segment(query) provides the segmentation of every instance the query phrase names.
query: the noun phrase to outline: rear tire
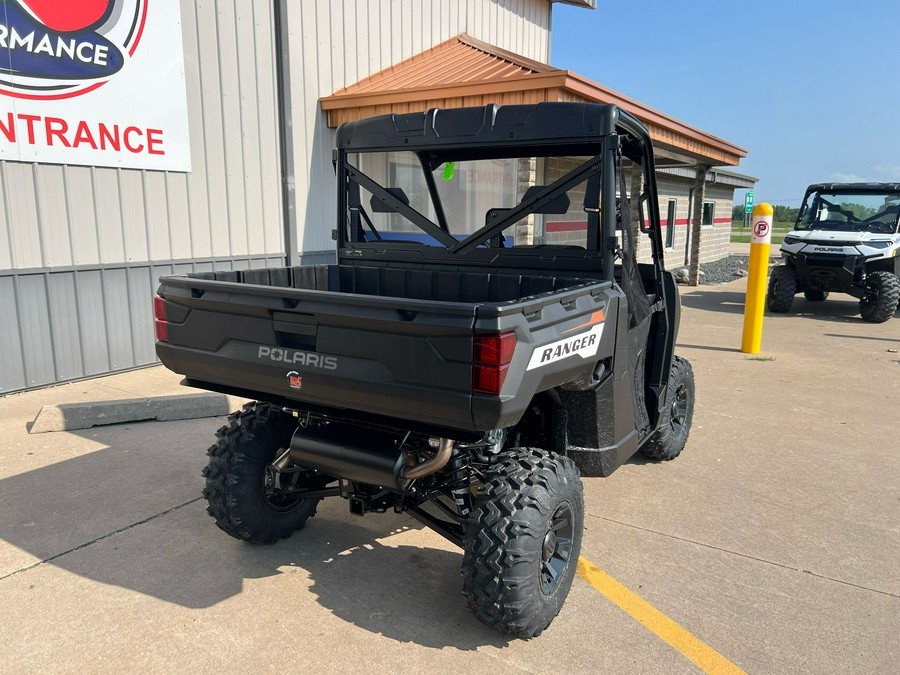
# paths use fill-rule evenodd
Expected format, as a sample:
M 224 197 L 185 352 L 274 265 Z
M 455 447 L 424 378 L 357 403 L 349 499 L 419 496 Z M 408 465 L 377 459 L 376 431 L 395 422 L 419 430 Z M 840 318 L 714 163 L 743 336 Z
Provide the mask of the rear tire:
M 227 424 L 218 430 L 216 443 L 207 450 L 209 462 L 203 473 L 207 483 L 202 495 L 208 500 L 208 512 L 215 520 L 218 527 L 231 536 L 255 544 L 271 544 L 290 535 L 304 526 L 308 518 L 314 515 L 319 499 L 299 499 L 278 493 L 266 487 L 266 469 L 281 452 L 288 447 L 292 435 L 297 426 L 295 418 L 273 405 L 261 402 L 246 404 L 243 409 L 230 415 Z
M 778 265 L 771 270 L 767 293 L 767 308 L 774 313 L 786 313 L 790 311 L 797 288 L 797 279 L 795 271 L 791 268 L 784 265 Z
M 691 365 L 687 360 L 676 356 L 674 358 L 667 389 L 665 405 L 656 431 L 641 449 L 642 454 L 652 460 L 661 461 L 672 460 L 680 454 L 685 446 L 689 435 L 694 408 L 695 384 Z
M 559 612 L 571 586 L 576 570 L 581 547 L 583 524 L 583 490 L 578 469 L 568 457 L 530 448 L 518 448 L 501 454 L 478 490 L 464 543 L 464 558 L 461 571 L 464 577 L 463 593 L 472 612 L 486 625 L 518 638 L 534 638 L 548 627 Z
M 804 294 L 805 299 L 812 302 L 820 302 L 826 300 L 830 292 L 821 290 L 806 290 Z
M 868 275 L 866 283 L 870 291 L 869 295 L 860 300 L 860 312 L 863 319 L 869 322 L 882 323 L 890 319 L 897 310 L 900 299 L 900 279 L 891 272 L 877 271 Z

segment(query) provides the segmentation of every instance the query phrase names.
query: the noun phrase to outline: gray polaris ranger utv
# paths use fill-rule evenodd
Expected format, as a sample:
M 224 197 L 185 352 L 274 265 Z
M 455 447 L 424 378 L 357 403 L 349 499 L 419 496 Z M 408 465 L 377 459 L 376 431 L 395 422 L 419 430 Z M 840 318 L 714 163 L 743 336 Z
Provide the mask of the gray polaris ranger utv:
M 782 314 L 790 311 L 795 293 L 802 292 L 808 301 L 824 301 L 830 292 L 847 293 L 859 299 L 860 313 L 864 320 L 879 323 L 887 321 L 896 313 L 900 299 L 900 183 L 848 183 L 844 184 L 814 184 L 808 188 L 794 228 L 784 239 L 781 248 L 784 263 L 771 271 L 766 302 L 770 311 Z
M 687 442 L 695 400 L 691 365 L 672 354 L 681 310 L 674 279 L 664 270 L 653 155 L 648 131 L 633 117 L 609 105 L 544 103 L 531 105 L 443 110 L 368 119 L 340 126 L 334 158 L 337 180 L 337 264 L 289 268 L 203 273 L 163 278 L 155 301 L 158 357 L 190 385 L 258 400 L 233 415 L 208 452 L 205 495 L 216 524 L 229 535 L 254 543 L 271 543 L 303 527 L 323 497 L 344 498 L 355 515 L 391 511 L 408 514 L 463 548 L 463 593 L 478 619 L 512 636 L 538 636 L 558 613 L 573 581 L 581 545 L 584 512 L 581 476 L 607 476 L 639 450 L 655 461 L 675 458 Z M 650 262 L 636 262 L 637 237 L 649 239 Z

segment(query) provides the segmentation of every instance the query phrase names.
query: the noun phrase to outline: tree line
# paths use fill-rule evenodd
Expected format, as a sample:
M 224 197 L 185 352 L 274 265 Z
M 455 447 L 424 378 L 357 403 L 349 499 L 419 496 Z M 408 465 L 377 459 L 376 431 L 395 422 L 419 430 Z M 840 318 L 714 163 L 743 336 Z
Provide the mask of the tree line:
M 800 208 L 796 208 L 782 205 L 773 205 L 774 212 L 773 219 L 774 222 L 795 222 Z M 742 221 L 744 219 L 745 209 L 743 204 L 733 206 L 732 220 Z

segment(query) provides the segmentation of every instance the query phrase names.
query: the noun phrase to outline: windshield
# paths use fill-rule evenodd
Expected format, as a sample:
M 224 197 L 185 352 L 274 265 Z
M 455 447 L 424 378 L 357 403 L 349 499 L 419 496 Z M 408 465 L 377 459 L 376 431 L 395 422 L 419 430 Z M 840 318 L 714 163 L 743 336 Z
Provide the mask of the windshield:
M 801 208 L 796 229 L 801 230 L 820 230 L 858 232 L 869 232 L 889 234 L 897 232 L 898 220 L 900 213 L 900 192 L 845 191 L 811 192 Z
M 599 157 L 582 156 L 560 157 L 507 157 L 454 160 L 408 151 L 349 153 L 348 240 L 355 242 L 393 241 L 451 248 L 488 226 L 500 226 L 489 237 L 470 242 L 466 247 L 576 247 L 596 251 L 596 224 L 593 238 L 589 234 L 589 214 L 598 212 L 600 204 Z

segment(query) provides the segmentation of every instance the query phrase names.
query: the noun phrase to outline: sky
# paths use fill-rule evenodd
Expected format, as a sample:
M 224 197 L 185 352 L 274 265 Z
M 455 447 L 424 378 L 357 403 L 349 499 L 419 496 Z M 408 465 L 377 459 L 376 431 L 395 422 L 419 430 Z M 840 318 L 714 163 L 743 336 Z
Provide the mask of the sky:
M 589 10 L 556 3 L 553 8 L 550 64 L 577 73 L 747 150 L 748 155 L 735 170 L 758 178 L 754 201 L 799 207 L 806 185 L 817 182 L 900 181 L 900 0 L 758 0 L 750 4 L 726 0 L 597 0 L 597 9 Z M 745 190 L 735 191 L 735 202 L 743 203 Z

